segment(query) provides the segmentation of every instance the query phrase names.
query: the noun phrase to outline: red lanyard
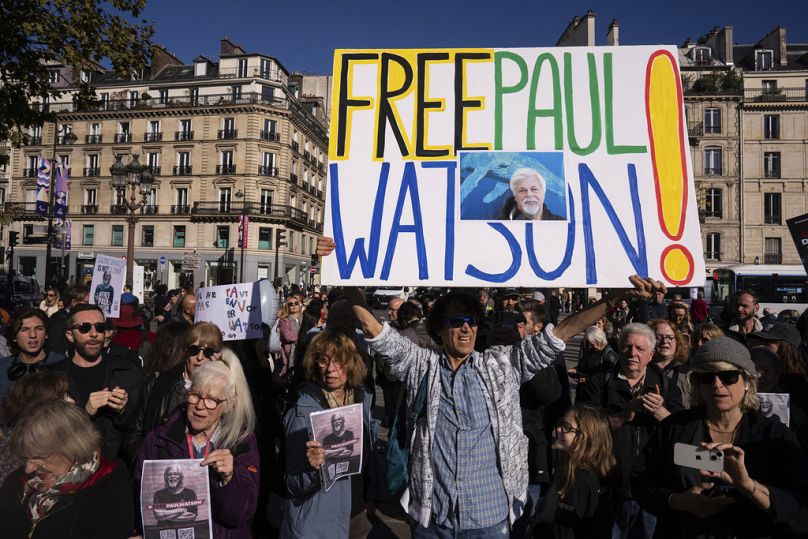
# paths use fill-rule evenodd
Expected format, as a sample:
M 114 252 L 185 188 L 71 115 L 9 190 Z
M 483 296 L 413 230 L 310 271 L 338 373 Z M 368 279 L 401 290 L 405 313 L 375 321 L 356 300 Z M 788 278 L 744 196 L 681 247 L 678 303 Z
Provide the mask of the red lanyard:
M 189 458 L 193 459 L 197 458 L 194 451 L 194 447 L 193 445 L 191 433 L 187 433 L 187 440 L 189 452 Z M 207 456 L 209 452 L 211 444 L 209 440 L 206 444 L 204 449 L 203 458 Z

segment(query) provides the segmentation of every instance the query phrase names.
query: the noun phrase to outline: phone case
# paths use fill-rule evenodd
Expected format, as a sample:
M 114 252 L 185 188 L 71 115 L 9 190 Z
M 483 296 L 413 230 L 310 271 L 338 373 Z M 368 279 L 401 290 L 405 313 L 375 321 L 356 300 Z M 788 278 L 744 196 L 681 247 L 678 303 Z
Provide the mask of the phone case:
M 714 472 L 722 472 L 724 467 L 724 457 L 722 451 L 715 450 L 711 450 L 698 446 L 681 443 L 674 444 L 674 464 L 686 467 Z

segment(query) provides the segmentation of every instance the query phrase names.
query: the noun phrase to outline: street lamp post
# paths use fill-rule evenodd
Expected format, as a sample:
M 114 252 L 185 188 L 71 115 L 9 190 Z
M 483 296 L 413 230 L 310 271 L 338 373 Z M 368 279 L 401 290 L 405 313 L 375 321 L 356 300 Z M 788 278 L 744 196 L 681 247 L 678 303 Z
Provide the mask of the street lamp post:
M 56 120 L 54 120 L 54 130 L 52 152 L 52 159 L 50 168 L 49 189 L 49 196 L 46 253 L 45 280 L 46 286 L 51 284 L 53 273 L 51 260 L 52 250 L 52 245 L 54 237 L 54 228 L 53 224 L 54 220 L 55 180 L 57 143 L 59 137 L 59 133 L 64 132 L 64 138 L 63 143 L 68 144 L 73 144 L 77 139 L 76 135 L 71 132 L 73 131 L 66 130 L 64 126 L 60 129 Z M 64 260 L 62 255 L 62 266 L 60 271 L 64 272 Z
M 128 165 L 124 165 L 118 155 L 115 162 L 110 168 L 113 186 L 129 212 L 128 221 L 127 266 L 126 283 L 131 289 L 133 281 L 134 251 L 136 217 L 135 212 L 146 204 L 147 197 L 153 185 L 154 178 L 150 170 L 139 163 L 137 154 L 133 154 L 133 159 Z M 142 197 L 140 203 L 136 199 L 137 189 Z

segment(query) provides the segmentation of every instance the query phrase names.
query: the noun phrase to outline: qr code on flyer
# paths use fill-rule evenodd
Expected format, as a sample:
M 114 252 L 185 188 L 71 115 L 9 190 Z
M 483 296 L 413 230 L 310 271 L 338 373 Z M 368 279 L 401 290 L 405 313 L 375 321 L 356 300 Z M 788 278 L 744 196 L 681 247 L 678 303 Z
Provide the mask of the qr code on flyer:
M 175 530 L 160 530 L 160 539 L 176 539 L 176 534 Z
M 187 528 L 183 529 L 177 530 L 178 535 L 178 539 L 193 539 L 195 538 L 194 529 L 192 528 Z

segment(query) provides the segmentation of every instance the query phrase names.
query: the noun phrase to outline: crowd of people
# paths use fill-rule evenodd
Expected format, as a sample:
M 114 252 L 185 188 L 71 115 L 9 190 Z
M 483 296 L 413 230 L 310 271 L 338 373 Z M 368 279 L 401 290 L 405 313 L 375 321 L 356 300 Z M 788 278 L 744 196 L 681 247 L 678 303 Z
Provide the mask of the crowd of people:
M 149 310 L 126 290 L 119 318 L 111 319 L 89 300 L 86 286 L 47 290 L 40 308 L 21 309 L 4 322 L 7 353 L 0 361 L 0 538 L 138 538 L 154 533 L 143 522 L 154 521 L 173 537 L 201 517 L 199 488 L 184 486 L 182 466 L 167 465 L 152 506 L 141 505 L 145 461 L 194 461 L 207 470 L 213 538 L 286 537 L 365 537 L 370 533 L 383 500 L 400 499 L 413 537 L 649 538 L 654 537 L 794 537 L 808 532 L 808 418 L 807 319 L 762 314 L 753 291 L 740 291 L 721 319 L 712 320 L 703 296 L 686 303 L 679 298 L 665 299 L 666 289 L 657 281 L 632 275 L 626 288 L 581 305 L 549 292 L 507 289 L 453 290 L 423 298 L 392 298 L 379 320 L 358 288 L 280 290 L 277 323 L 265 326 L 265 339 L 223 342 L 219 327 L 195 320 L 195 293 L 161 288 Z M 352 474 L 326 481 L 326 468 L 361 453 Z M 330 436 L 317 439 L 311 417 L 330 411 Z M 583 337 L 578 362 L 565 362 L 566 344 L 579 334 Z M 723 467 L 683 462 L 688 447 L 696 457 L 723 462 Z M 334 242 L 321 237 L 317 254 L 328 257 Z M 362 409 L 351 424 L 347 409 Z

